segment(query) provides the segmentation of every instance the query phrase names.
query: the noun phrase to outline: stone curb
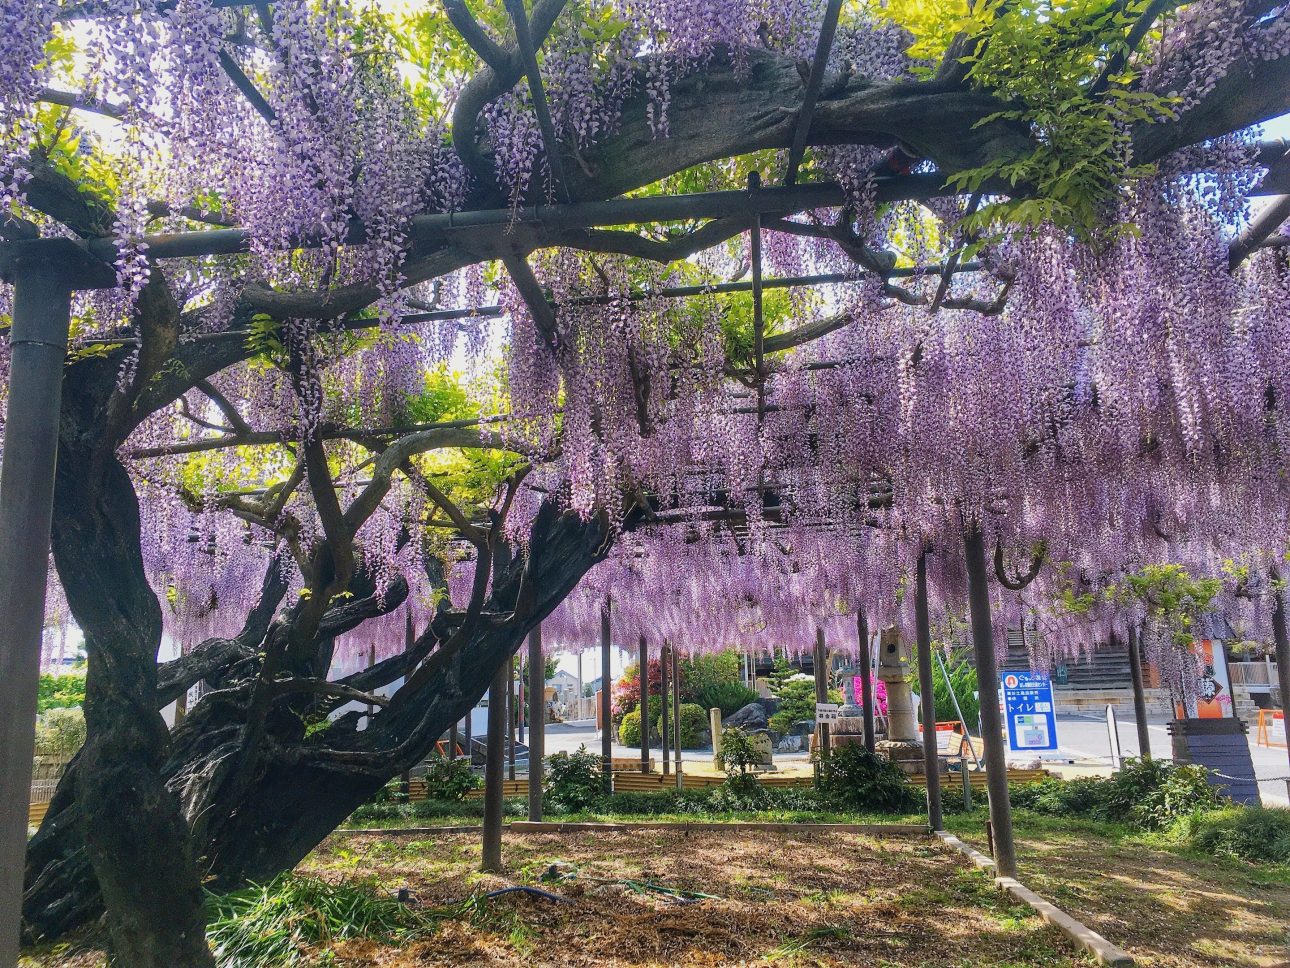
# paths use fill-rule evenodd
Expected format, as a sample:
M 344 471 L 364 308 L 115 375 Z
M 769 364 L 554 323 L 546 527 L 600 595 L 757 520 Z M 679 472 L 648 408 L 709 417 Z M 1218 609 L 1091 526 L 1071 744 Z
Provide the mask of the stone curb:
M 482 827 L 478 825 L 414 827 L 404 828 L 336 828 L 332 834 L 355 835 L 423 835 L 439 833 L 454 834 L 482 832 Z
M 1128 968 L 1137 964 L 1132 955 L 1111 943 L 1099 934 L 1041 897 L 1012 877 L 993 876 L 995 886 L 1016 900 L 1029 906 L 1045 921 L 1055 927 L 1078 945 L 1091 953 L 1099 963 L 1117 968 Z M 946 845 L 960 852 L 981 870 L 994 874 L 995 865 L 992 860 L 952 835 L 941 830 L 934 833 Z
M 762 831 L 788 833 L 849 833 L 882 836 L 931 836 L 926 825 L 896 824 L 734 822 L 693 822 L 653 821 L 628 822 L 539 822 L 516 820 L 504 823 L 504 829 L 518 833 L 626 832 L 640 830 L 720 831 L 729 830 Z M 345 835 L 415 835 L 481 833 L 481 825 L 392 828 L 337 828 L 333 833 Z
M 926 825 L 900 824 L 807 823 L 746 822 L 680 822 L 658 821 L 624 822 L 546 822 L 512 821 L 507 828 L 517 832 L 627 832 L 638 830 L 720 831 L 730 830 L 761 831 L 788 833 L 849 833 L 874 835 L 931 836 Z

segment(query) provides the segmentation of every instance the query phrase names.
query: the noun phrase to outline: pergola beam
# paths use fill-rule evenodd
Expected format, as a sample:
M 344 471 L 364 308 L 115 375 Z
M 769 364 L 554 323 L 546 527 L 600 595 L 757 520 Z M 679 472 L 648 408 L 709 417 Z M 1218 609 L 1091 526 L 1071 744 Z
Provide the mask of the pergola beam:
M 225 48 L 221 47 L 218 53 L 218 59 L 225 73 L 234 85 L 260 117 L 272 126 L 277 120 L 276 112 L 237 62 Z
M 565 199 L 569 200 L 568 187 L 558 149 L 558 142 L 537 59 L 536 50 L 524 6 L 523 0 L 505 0 L 505 6 L 515 28 L 516 41 L 542 137 L 549 169 L 555 184 Z
M 1283 194 L 1270 199 L 1263 210 L 1252 220 L 1230 245 L 1228 255 L 1229 269 L 1234 271 L 1285 223 L 1290 217 L 1290 194 Z M 1267 185 L 1290 179 L 1290 151 L 1284 151 L 1282 156 L 1271 163 L 1263 183 Z
M 764 365 L 765 345 L 765 332 L 763 312 L 762 245 L 762 216 L 758 213 L 753 215 L 750 228 L 750 250 L 751 292 L 753 307 L 753 342 L 758 421 L 761 422 L 764 413 L 766 375 Z M 748 175 L 749 194 L 755 197 L 760 188 L 760 176 L 755 170 Z
M 790 148 L 784 183 L 789 186 L 795 185 L 799 168 L 804 156 L 811 123 L 822 86 L 835 35 L 842 4 L 841 0 L 828 0 L 815 54 Z
M 753 292 L 752 281 L 737 281 L 728 283 L 667 287 L 654 290 L 633 290 L 622 294 L 577 296 L 562 303 L 552 303 L 538 284 L 538 292 L 549 307 L 605 305 L 620 300 L 641 301 Z M 397 325 L 413 325 L 422 323 L 497 318 L 506 314 L 502 305 L 485 306 L 437 310 L 400 315 L 392 321 Z M 765 352 L 775 352 L 801 344 L 845 325 L 845 321 L 832 317 L 815 324 L 807 324 L 798 330 L 766 337 L 764 343 Z M 821 274 L 761 279 L 762 290 L 856 283 L 864 281 L 866 276 L 844 273 Z M 249 338 L 253 334 L 251 330 L 239 328 L 192 335 L 191 342 L 200 343 Z M 74 341 L 75 347 L 139 345 L 138 336 L 88 338 Z M 387 318 L 376 316 L 357 316 L 344 319 L 336 327 L 339 332 L 382 326 Z M 941 266 L 893 268 L 888 274 L 893 277 L 910 278 L 938 275 L 946 270 Z M 980 264 L 973 262 L 956 266 L 953 271 L 959 273 L 982 271 Z M 533 275 L 521 258 L 514 266 L 521 278 Z M 525 288 L 532 289 L 526 278 Z
M 730 218 L 748 219 L 754 214 L 781 216 L 812 209 L 838 207 L 846 202 L 844 190 L 833 182 L 799 186 L 762 188 L 753 199 L 746 190 L 734 190 L 625 198 L 546 205 L 426 214 L 413 217 L 408 233 L 415 242 L 446 244 L 460 235 L 475 245 L 488 242 L 488 235 L 512 245 L 515 237 L 534 239 L 533 249 L 543 247 L 541 231 L 556 233 L 588 228 Z M 149 257 L 155 260 L 238 254 L 249 251 L 253 235 L 244 228 L 231 228 L 145 235 Z M 947 187 L 939 173 L 875 178 L 875 192 L 878 201 L 927 198 L 959 193 Z M 110 263 L 119 255 L 116 241 L 102 236 L 84 243 L 92 254 Z M 360 244 L 367 240 L 365 226 L 355 219 L 348 228 L 347 243 Z M 316 248 L 324 242 L 321 232 L 307 234 L 291 243 L 296 248 Z

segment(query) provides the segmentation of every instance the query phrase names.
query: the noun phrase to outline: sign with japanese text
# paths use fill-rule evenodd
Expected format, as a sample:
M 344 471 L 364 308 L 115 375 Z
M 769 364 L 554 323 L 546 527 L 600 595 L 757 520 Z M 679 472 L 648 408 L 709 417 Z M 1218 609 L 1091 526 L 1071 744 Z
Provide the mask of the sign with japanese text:
M 1001 674 L 1001 682 L 1005 719 L 1010 751 L 1054 750 L 1058 748 L 1052 688 L 1048 675 L 1030 672 L 1006 672 Z

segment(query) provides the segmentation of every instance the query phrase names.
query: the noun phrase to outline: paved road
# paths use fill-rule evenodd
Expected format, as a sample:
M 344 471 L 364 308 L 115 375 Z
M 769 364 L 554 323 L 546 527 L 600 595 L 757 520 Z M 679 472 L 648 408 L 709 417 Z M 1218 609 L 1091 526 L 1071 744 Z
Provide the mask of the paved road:
M 1110 740 L 1105 719 L 1082 715 L 1058 714 L 1059 756 L 1067 762 L 1054 766 L 1065 775 L 1104 775 L 1110 772 Z M 1290 762 L 1284 749 L 1255 746 L 1252 734 L 1250 741 L 1255 774 L 1260 780 L 1260 793 L 1266 805 L 1290 805 L 1285 777 L 1290 774 Z M 600 737 L 593 720 L 587 720 L 547 726 L 546 749 L 548 754 L 563 751 L 573 752 L 583 745 L 593 752 L 600 752 Z M 1170 754 L 1170 740 L 1164 718 L 1147 720 L 1154 756 L 1167 758 Z M 1135 756 L 1139 754 L 1135 721 L 1129 714 L 1119 717 L 1120 746 L 1123 757 Z M 615 741 L 613 747 L 615 757 L 638 758 L 639 748 L 625 747 Z M 683 760 L 710 765 L 710 754 L 699 751 L 687 751 Z M 776 761 L 782 765 L 805 763 L 805 754 L 790 755 L 776 754 Z

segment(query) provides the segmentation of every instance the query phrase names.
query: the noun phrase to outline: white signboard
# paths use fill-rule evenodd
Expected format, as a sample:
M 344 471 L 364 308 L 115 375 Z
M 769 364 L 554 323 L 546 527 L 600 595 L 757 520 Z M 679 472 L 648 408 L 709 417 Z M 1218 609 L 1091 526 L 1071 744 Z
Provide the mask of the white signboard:
M 839 705 L 835 703 L 817 703 L 815 707 L 815 717 L 817 724 L 822 724 L 834 723 L 839 720 Z

